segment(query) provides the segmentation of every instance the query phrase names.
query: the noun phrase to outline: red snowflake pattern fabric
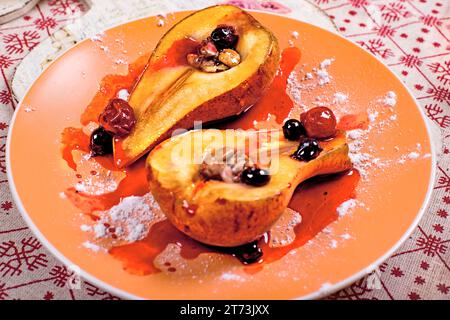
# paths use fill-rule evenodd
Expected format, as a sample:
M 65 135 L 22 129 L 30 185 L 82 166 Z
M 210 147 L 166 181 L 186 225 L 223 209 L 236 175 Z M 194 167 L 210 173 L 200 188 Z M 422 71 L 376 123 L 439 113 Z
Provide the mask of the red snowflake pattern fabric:
M 328 297 L 328 299 L 346 299 L 350 300 L 371 299 L 404 299 L 409 300 L 432 299 L 450 299 L 450 146 L 450 43 L 450 3 L 445 0 L 312 0 L 332 18 L 339 31 L 349 39 L 378 57 L 395 72 L 410 89 L 420 103 L 426 115 L 441 128 L 444 139 L 443 151 L 439 161 L 435 188 L 430 205 L 419 226 L 399 250 L 373 273 L 348 287 Z M 58 29 L 84 13 L 88 9 L 82 0 L 44 0 L 27 15 L 0 27 L 0 299 L 38 299 L 43 300 L 66 299 L 86 299 L 113 300 L 118 298 L 86 281 L 79 282 L 73 272 L 59 262 L 44 248 L 27 227 L 11 198 L 7 184 L 5 161 L 5 147 L 7 130 L 15 107 L 10 85 L 15 67 L 35 46 Z M 231 0 L 233 4 L 246 8 L 273 11 L 281 14 L 291 11 L 281 1 Z
M 54 32 L 65 25 L 71 23 L 88 9 L 82 0 L 48 0 L 39 2 L 36 8 L 24 16 L 5 25 L 0 25 L 0 300 L 19 299 L 37 299 L 42 300 L 65 299 L 88 299 L 111 300 L 117 298 L 89 283 L 83 282 L 79 285 L 74 284 L 74 274 L 53 257 L 41 244 L 27 227 L 16 208 L 8 189 L 5 162 L 5 148 L 8 128 L 10 120 L 15 108 L 15 102 L 13 98 L 10 83 L 17 65 L 28 53 L 42 41 Z

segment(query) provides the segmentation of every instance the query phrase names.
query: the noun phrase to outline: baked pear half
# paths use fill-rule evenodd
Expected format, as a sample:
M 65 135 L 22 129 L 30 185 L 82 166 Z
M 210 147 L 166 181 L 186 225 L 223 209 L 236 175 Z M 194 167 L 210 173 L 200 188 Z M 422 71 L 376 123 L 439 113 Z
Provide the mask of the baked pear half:
M 207 130 L 195 130 L 172 138 L 162 143 L 151 152 L 147 160 L 148 179 L 151 191 L 167 218 L 182 232 L 202 243 L 215 246 L 234 247 L 254 241 L 268 231 L 286 209 L 297 186 L 304 181 L 315 176 L 337 173 L 350 169 L 352 164 L 348 154 L 348 147 L 344 133 L 340 132 L 332 139 L 319 142 L 322 150 L 317 158 L 308 162 L 296 160 L 291 155 L 297 150 L 298 142 L 287 141 L 279 131 L 271 132 L 263 139 L 259 137 L 254 144 L 255 132 L 211 129 Z M 213 176 L 205 178 L 205 172 L 214 175 L 215 162 L 208 161 L 205 165 L 205 159 L 210 159 L 211 152 L 223 150 L 221 159 L 229 159 L 230 149 L 236 154 L 244 154 L 244 159 L 260 166 L 265 167 L 270 174 L 270 181 L 262 186 L 253 186 L 243 183 L 238 179 L 234 181 L 232 176 L 222 179 Z
M 188 129 L 194 127 L 194 121 L 209 122 L 240 114 L 251 106 L 260 98 L 271 83 L 279 66 L 280 52 L 276 37 L 249 14 L 237 7 L 228 5 L 219 5 L 195 12 L 177 24 L 163 36 L 153 53 L 144 71 L 131 94 L 129 102 L 135 113 L 137 123 L 130 135 L 123 139 L 115 141 L 114 154 L 116 166 L 123 167 L 135 161 L 158 144 L 171 136 L 172 132 L 178 128 Z M 239 39 L 234 49 L 240 56 L 240 63 L 224 71 L 209 73 L 194 67 L 187 62 L 187 55 L 195 51 L 197 45 L 209 37 L 216 28 L 223 25 L 231 27 L 235 30 Z

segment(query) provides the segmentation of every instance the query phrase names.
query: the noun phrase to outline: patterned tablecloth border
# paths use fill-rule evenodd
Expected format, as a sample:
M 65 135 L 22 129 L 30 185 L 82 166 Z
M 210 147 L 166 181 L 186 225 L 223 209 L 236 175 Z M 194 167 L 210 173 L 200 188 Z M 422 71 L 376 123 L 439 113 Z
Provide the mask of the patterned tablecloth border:
M 336 28 L 344 35 L 379 58 L 404 81 L 418 100 L 429 120 L 439 126 L 443 139 L 442 153 L 439 158 L 438 173 L 431 202 L 424 217 L 415 231 L 397 252 L 373 273 L 328 298 L 331 299 L 450 299 L 450 220 L 449 216 L 450 194 L 450 150 L 448 145 L 450 118 L 450 3 L 443 0 L 313 0 L 314 4 L 321 8 L 334 22 L 323 19 L 323 27 Z M 87 13 L 88 7 L 82 0 L 44 0 L 28 14 L 0 27 L 0 299 L 118 299 L 109 293 L 88 282 L 82 282 L 80 288 L 76 289 L 70 285 L 74 274 L 53 257 L 37 240 L 24 223 L 11 198 L 6 178 L 5 157 L 6 132 L 16 105 L 12 92 L 21 97 L 28 86 L 45 65 L 63 50 L 81 39 L 94 34 L 100 29 L 119 23 L 123 17 L 120 12 L 134 12 L 126 9 L 132 6 L 141 14 L 156 14 L 175 10 L 174 4 L 178 10 L 193 9 L 205 6 L 218 1 L 200 0 L 194 2 L 180 1 L 162 2 L 138 0 L 89 0 L 90 5 L 101 4 L 100 11 Z M 296 17 L 295 12 L 305 10 L 305 5 L 295 0 L 278 1 L 234 0 L 228 2 L 250 9 L 264 10 Z M 99 22 L 87 26 L 77 21 L 83 15 Z M 313 19 L 318 11 L 311 6 L 310 11 L 303 20 Z M 112 12 L 113 19 L 103 18 L 108 10 Z M 15 67 L 21 62 L 14 79 L 11 85 Z M 139 16 L 127 16 L 128 20 Z M 33 55 L 26 56 L 33 49 Z

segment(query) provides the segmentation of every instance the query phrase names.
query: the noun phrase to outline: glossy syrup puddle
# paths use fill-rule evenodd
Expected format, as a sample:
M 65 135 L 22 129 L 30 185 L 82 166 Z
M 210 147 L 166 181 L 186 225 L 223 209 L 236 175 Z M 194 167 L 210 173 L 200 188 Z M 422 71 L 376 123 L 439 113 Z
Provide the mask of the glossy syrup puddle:
M 300 247 L 313 238 L 327 226 L 338 218 L 337 207 L 344 202 L 355 197 L 355 189 L 360 178 L 356 169 L 346 173 L 307 181 L 298 187 L 288 207 L 302 215 L 302 222 L 294 227 L 295 239 L 291 243 L 283 247 L 269 247 L 270 235 L 267 235 L 253 245 L 239 248 L 228 249 L 209 247 L 196 242 L 173 227 L 169 221 L 165 220 L 157 222 L 151 226 L 147 236 L 142 240 L 129 244 L 113 246 L 109 251 L 112 256 L 121 261 L 128 272 L 139 275 L 146 275 L 161 272 L 161 269 L 155 266 L 155 259 L 172 243 L 180 247 L 180 256 L 188 260 L 196 259 L 201 253 L 215 253 L 230 254 L 245 262 L 243 256 L 253 255 L 257 263 L 244 265 L 245 272 L 252 273 L 260 271 L 264 265 L 277 261 L 294 249 Z M 115 191 L 99 195 L 88 194 L 71 187 L 66 190 L 65 194 L 72 204 L 94 220 L 98 219 L 97 212 L 107 210 L 118 204 L 123 199 L 129 196 L 141 196 L 148 193 L 148 184 L 146 180 L 145 158 L 124 169 L 116 169 L 111 155 L 110 156 L 93 158 L 97 163 L 107 170 L 122 172 L 126 175 L 119 183 Z M 281 120 L 286 119 L 294 104 L 286 91 L 287 79 L 300 60 L 300 49 L 292 47 L 284 50 L 277 75 L 264 97 L 250 110 L 238 118 L 221 125 L 224 128 L 253 128 L 257 121 L 265 121 L 272 115 Z M 92 122 L 97 122 L 98 116 L 110 99 L 116 96 L 117 92 L 123 89 L 131 91 L 146 64 L 148 55 L 129 66 L 129 75 L 110 75 L 105 77 L 101 84 L 101 88 L 81 117 L 81 124 L 86 125 Z M 80 129 L 67 127 L 62 134 L 62 155 L 71 169 L 78 169 L 73 158 L 73 150 L 89 153 L 89 136 Z M 165 265 L 169 272 L 176 272 L 168 260 Z M 172 66 L 171 59 L 160 62 Z M 252 251 L 247 251 L 250 246 Z
M 300 185 L 296 191 L 288 207 L 301 214 L 303 221 L 294 228 L 295 238 L 293 242 L 287 246 L 274 248 L 269 246 L 270 240 L 270 235 L 266 235 L 254 246 L 254 250 L 262 250 L 262 256 L 253 264 L 245 265 L 244 270 L 248 273 L 252 274 L 262 270 L 264 266 L 281 259 L 292 250 L 301 247 L 338 218 L 337 207 L 345 201 L 355 197 L 355 189 L 360 178 L 357 171 L 350 172 L 338 175 L 310 180 Z M 110 252 L 113 256 L 123 262 L 124 268 L 131 273 L 141 275 L 146 275 L 161 272 L 154 264 L 155 259 L 165 250 L 168 245 L 174 243 L 180 247 L 180 254 L 182 258 L 190 260 L 195 258 L 204 253 L 220 253 L 231 254 L 241 260 L 242 254 L 254 254 L 250 251 L 244 251 L 240 248 L 225 249 L 206 246 L 199 243 L 175 229 L 167 219 L 154 224 L 151 228 L 147 237 L 141 241 L 112 248 Z

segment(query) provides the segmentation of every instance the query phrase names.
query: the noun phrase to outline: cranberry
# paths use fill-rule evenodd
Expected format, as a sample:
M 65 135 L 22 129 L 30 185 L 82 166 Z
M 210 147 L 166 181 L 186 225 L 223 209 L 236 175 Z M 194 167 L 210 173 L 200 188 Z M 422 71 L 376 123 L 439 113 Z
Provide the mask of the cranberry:
M 240 260 L 243 264 L 250 264 L 255 263 L 259 261 L 263 255 L 263 254 L 262 250 L 258 244 L 258 241 L 254 241 L 254 242 L 240 246 L 240 247 L 235 248 L 234 252 L 234 256 Z
M 295 119 L 290 119 L 285 122 L 285 123 L 283 127 L 283 131 L 285 138 L 289 140 L 294 141 L 298 140 L 301 136 L 306 134 L 306 133 L 305 129 L 300 121 Z
M 102 126 L 92 132 L 90 140 L 90 147 L 92 156 L 102 156 L 112 154 L 113 150 L 113 139 L 110 133 L 106 131 Z
M 294 159 L 302 161 L 310 161 L 318 157 L 322 149 L 321 149 L 317 140 L 312 138 L 302 138 L 300 142 L 299 146 L 297 150 L 292 156 Z
M 100 124 L 109 132 L 118 137 L 123 137 L 129 134 L 133 129 L 136 123 L 136 119 L 133 110 L 126 100 L 119 99 L 113 99 L 104 110 L 100 116 L 99 119 Z
M 211 34 L 211 38 L 215 45 L 219 50 L 227 49 L 234 49 L 236 46 L 239 39 L 239 36 L 238 36 L 234 27 L 226 25 L 219 25 Z
M 301 121 L 305 129 L 308 136 L 311 137 L 321 139 L 330 138 L 336 134 L 336 118 L 333 112 L 329 108 L 323 107 L 316 107 L 306 112 L 301 115 Z
M 270 180 L 270 175 L 268 171 L 266 170 L 255 167 L 249 167 L 251 168 L 246 168 L 242 173 L 241 177 L 241 181 L 246 184 L 253 186 L 263 186 L 267 184 Z

